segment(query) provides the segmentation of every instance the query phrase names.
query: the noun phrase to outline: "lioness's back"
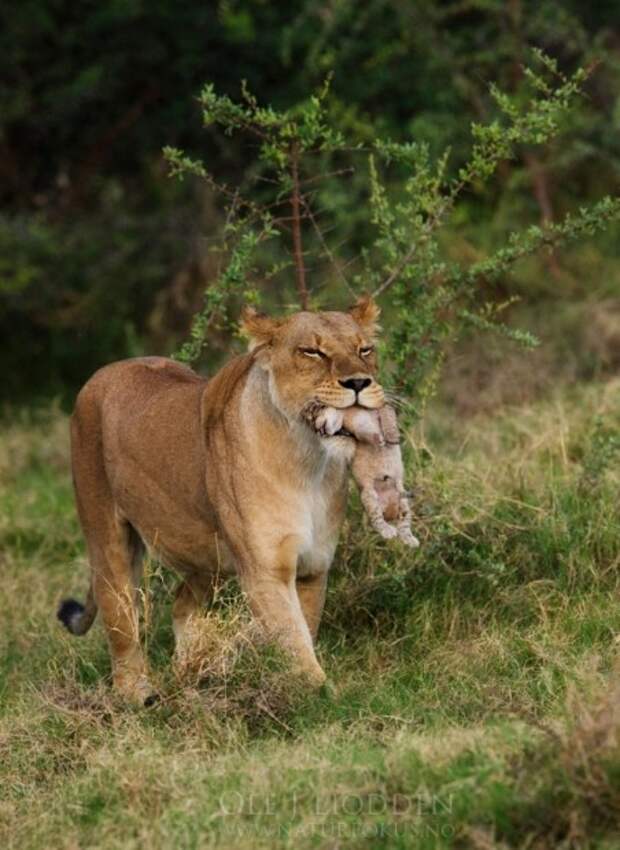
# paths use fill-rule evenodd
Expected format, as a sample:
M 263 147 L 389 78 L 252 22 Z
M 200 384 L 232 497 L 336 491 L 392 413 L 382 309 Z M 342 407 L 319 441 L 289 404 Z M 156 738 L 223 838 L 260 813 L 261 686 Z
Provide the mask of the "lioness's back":
M 125 391 L 136 392 L 141 396 L 154 390 L 179 384 L 203 384 L 207 381 L 187 367 L 168 358 L 149 356 L 129 359 L 115 362 L 99 369 L 86 383 L 78 395 L 75 407 L 77 411 L 85 402 L 97 399 L 101 401 L 111 392 L 124 395 Z
M 120 419 L 128 419 L 142 414 L 151 403 L 163 394 L 180 398 L 181 406 L 186 405 L 188 397 L 199 396 L 207 381 L 185 366 L 163 357 L 142 357 L 115 362 L 100 369 L 88 380 L 77 397 L 72 420 L 72 436 L 81 425 L 92 431 L 93 427 L 113 426 Z
M 73 473 L 79 500 L 80 490 L 99 490 L 103 481 L 113 490 L 128 478 L 137 477 L 136 466 L 147 474 L 165 473 L 178 486 L 180 499 L 188 488 L 193 492 L 200 482 L 194 474 L 203 443 L 200 430 L 200 401 L 207 382 L 187 367 L 166 358 L 146 357 L 116 362 L 102 368 L 88 381 L 78 395 L 71 423 Z

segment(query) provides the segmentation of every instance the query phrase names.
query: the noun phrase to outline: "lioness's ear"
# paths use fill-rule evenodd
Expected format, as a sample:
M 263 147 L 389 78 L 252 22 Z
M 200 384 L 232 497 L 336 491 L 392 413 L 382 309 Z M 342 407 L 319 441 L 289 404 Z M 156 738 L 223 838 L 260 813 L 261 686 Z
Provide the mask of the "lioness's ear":
M 271 342 L 275 333 L 281 324 L 281 320 L 272 318 L 262 313 L 260 313 L 253 307 L 247 306 L 243 308 L 241 319 L 240 329 L 243 335 L 249 339 L 249 346 L 250 350 L 259 345 Z
M 378 323 L 378 319 L 381 311 L 379 307 L 369 294 L 364 294 L 358 298 L 356 302 L 350 310 L 350 314 L 359 326 L 370 336 L 374 336 L 380 329 Z

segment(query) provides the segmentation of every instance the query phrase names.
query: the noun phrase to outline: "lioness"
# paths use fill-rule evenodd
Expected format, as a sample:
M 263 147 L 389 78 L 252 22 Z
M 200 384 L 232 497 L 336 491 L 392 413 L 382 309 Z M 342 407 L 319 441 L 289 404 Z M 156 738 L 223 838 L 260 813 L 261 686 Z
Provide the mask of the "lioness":
M 298 669 L 315 685 L 326 679 L 313 650 L 324 601 L 326 582 L 344 514 L 347 494 L 347 466 L 356 446 L 350 434 L 318 435 L 301 414 L 311 401 L 342 409 L 356 404 L 374 410 L 384 404 L 384 393 L 376 378 L 375 337 L 379 310 L 372 300 L 363 296 L 349 312 L 299 312 L 287 318 L 270 318 L 247 308 L 242 325 L 251 342 L 249 352 L 232 360 L 208 381 L 186 367 L 165 358 L 148 357 L 118 362 L 99 370 L 80 391 L 71 423 L 72 467 L 78 508 L 91 566 L 91 583 L 85 607 L 71 599 L 62 603 L 57 616 L 73 634 L 85 634 L 100 608 L 111 652 L 114 686 L 125 697 L 148 704 L 155 698 L 140 645 L 136 601 L 144 544 L 182 576 L 172 612 L 177 651 L 182 651 L 192 614 L 212 597 L 219 576 L 236 572 L 256 618 L 291 654 Z

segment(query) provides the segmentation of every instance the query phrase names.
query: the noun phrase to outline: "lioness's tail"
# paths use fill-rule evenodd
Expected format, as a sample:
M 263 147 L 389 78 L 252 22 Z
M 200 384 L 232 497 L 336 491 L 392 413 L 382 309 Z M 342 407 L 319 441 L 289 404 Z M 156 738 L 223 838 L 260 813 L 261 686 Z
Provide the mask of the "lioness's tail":
M 73 599 L 67 599 L 62 601 L 57 612 L 57 617 L 72 634 L 77 635 L 83 635 L 89 630 L 93 623 L 97 613 L 97 605 L 95 601 L 92 586 L 89 588 L 85 606 Z

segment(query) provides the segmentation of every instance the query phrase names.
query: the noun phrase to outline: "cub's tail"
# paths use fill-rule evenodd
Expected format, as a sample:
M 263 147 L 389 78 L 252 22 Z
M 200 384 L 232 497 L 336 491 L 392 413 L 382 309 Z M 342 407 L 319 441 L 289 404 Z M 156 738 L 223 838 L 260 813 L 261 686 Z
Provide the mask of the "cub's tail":
M 58 609 L 57 614 L 58 619 L 62 622 L 69 632 L 75 635 L 83 635 L 89 630 L 93 623 L 97 614 L 97 605 L 95 601 L 93 591 L 91 586 L 88 592 L 85 606 L 73 599 L 67 599 L 62 601 Z

